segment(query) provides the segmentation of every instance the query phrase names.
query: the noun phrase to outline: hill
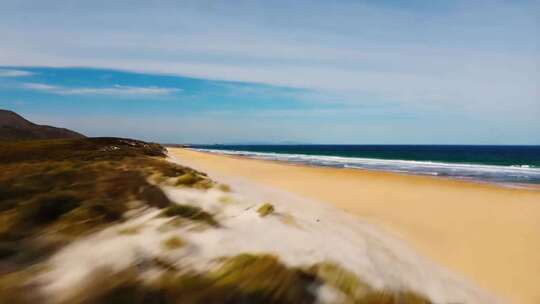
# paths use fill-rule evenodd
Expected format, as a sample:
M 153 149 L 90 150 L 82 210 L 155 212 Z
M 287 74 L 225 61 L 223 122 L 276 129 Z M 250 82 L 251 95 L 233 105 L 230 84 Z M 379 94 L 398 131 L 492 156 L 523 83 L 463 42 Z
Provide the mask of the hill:
M 86 136 L 68 129 L 55 127 L 44 125 L 38 125 L 31 122 L 14 112 L 7 110 L 0 110 L 0 140 L 8 141 L 19 140 L 44 139 L 75 138 L 83 138 Z

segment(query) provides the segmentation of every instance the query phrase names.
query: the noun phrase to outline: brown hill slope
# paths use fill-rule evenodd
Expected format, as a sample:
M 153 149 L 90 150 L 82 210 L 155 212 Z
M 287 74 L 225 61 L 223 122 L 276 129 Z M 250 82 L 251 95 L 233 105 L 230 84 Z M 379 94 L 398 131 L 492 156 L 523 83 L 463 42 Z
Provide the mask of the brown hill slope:
M 0 140 L 18 140 L 41 139 L 73 138 L 84 138 L 85 136 L 79 133 L 63 128 L 51 127 L 53 126 L 39 125 L 35 124 L 25 119 L 16 113 L 8 110 L 0 110 Z

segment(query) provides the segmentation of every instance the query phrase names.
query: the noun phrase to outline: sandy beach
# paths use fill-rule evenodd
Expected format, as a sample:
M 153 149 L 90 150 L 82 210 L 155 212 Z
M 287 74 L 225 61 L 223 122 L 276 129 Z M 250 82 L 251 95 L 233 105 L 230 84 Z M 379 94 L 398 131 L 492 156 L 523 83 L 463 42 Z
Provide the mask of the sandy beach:
M 540 254 L 540 191 L 536 190 L 508 188 L 492 185 L 437 178 L 348 169 L 312 167 L 210 154 L 183 149 L 169 148 L 170 154 L 197 169 L 213 174 L 241 178 L 336 206 L 400 237 L 421 254 L 425 255 L 449 270 L 463 276 L 488 291 L 513 303 L 540 303 Z

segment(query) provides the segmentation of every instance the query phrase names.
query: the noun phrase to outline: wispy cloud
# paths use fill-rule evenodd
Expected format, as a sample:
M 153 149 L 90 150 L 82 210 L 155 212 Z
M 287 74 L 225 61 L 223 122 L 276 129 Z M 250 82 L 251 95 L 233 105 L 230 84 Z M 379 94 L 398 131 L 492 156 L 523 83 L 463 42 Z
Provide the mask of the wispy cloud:
M 182 90 L 178 88 L 169 88 L 153 86 L 142 87 L 115 85 L 110 87 L 68 87 L 51 85 L 40 83 L 22 83 L 21 88 L 63 95 L 99 95 L 122 96 L 162 96 L 171 94 Z
M 27 89 L 42 91 L 54 91 L 60 89 L 60 87 L 50 85 L 39 83 L 25 83 L 21 84 L 21 87 Z
M 27 71 L 23 70 L 9 69 L 0 69 L 0 77 L 17 77 L 30 76 L 34 74 L 34 73 Z
M 228 1 L 181 1 L 161 0 L 159 6 L 152 2 L 134 1 L 141 10 L 125 13 L 126 1 L 119 0 L 107 6 L 107 14 L 101 14 L 102 6 L 74 4 L 67 0 L 43 2 L 50 5 L 36 6 L 35 1 L 21 0 L 34 6 L 32 11 L 21 11 L 22 6 L 0 1 L 0 17 L 8 26 L 0 29 L 0 36 L 6 40 L 0 47 L 0 65 L 38 66 L 43 65 L 61 67 L 84 66 L 189 76 L 211 79 L 251 82 L 329 92 L 325 94 L 342 98 L 330 98 L 327 102 L 365 104 L 391 101 L 404 107 L 430 108 L 436 105 L 447 111 L 468 108 L 471 113 L 483 117 L 486 109 L 504 116 L 511 110 L 517 115 L 522 111 L 539 113 L 537 86 L 540 75 L 536 67 L 539 59 L 536 49 L 539 39 L 537 21 L 538 1 L 446 1 L 428 4 L 416 1 L 400 4 L 393 1 L 257 1 L 232 4 Z M 32 21 L 47 18 L 50 22 L 19 23 L 22 14 Z M 135 28 L 125 25 L 134 24 L 149 14 L 148 23 Z
M 4 69 L 42 66 L 55 67 L 88 67 L 202 78 L 208 81 L 219 80 L 235 81 L 232 85 L 219 88 L 219 95 L 208 91 L 216 88 L 215 84 L 192 93 L 188 83 L 140 81 L 140 76 L 91 83 L 86 74 L 54 78 L 54 73 L 41 75 L 30 80 L 16 78 L 0 80 L 0 87 L 9 88 L 26 81 L 26 89 L 53 95 L 49 97 L 92 96 L 96 100 L 113 96 L 173 96 L 180 86 L 184 103 L 157 107 L 164 114 L 182 114 L 189 107 L 214 110 L 235 108 L 236 117 L 216 122 L 204 140 L 214 141 L 213 132 L 231 141 L 249 130 L 254 137 L 288 134 L 293 128 L 300 136 L 322 136 L 311 140 L 324 141 L 318 123 L 325 123 L 326 138 L 332 140 L 344 133 L 343 140 L 361 138 L 366 142 L 377 142 L 377 138 L 387 138 L 387 142 L 447 142 L 539 142 L 540 114 L 539 92 L 540 70 L 538 13 L 540 2 L 536 0 L 508 1 L 350 1 L 346 0 L 250 1 L 164 1 L 120 0 L 107 2 L 105 11 L 102 1 L 92 2 L 19 0 L 15 1 L 0 1 L 0 39 L 0 64 Z M 246 109 L 287 109 L 299 110 L 293 113 L 259 112 L 274 119 L 264 126 L 259 118 L 239 123 Z M 409 128 L 410 121 L 390 119 L 388 115 L 403 112 L 416 114 L 419 124 Z M 320 109 L 313 125 L 299 121 L 301 110 Z M 350 123 L 342 118 L 352 109 L 358 109 L 359 115 L 368 113 L 380 120 L 362 118 Z M 193 136 L 203 138 L 206 121 L 193 121 Z M 145 117 L 147 108 L 133 108 L 135 112 Z M 280 119 L 291 116 L 290 125 L 282 124 Z M 288 126 L 282 134 L 277 131 L 278 126 Z M 235 82 L 249 82 L 257 85 L 239 85 Z M 332 124 L 344 124 L 339 131 Z

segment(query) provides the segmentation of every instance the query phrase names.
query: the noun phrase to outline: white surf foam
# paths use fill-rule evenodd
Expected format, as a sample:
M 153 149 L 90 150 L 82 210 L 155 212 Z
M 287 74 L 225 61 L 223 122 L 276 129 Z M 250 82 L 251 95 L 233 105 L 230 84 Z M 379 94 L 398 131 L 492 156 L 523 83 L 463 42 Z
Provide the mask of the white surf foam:
M 266 160 L 274 160 L 311 165 L 374 170 L 379 170 L 415 174 L 452 177 L 462 179 L 470 179 L 489 182 L 510 183 L 540 183 L 540 168 L 535 168 L 528 166 L 504 166 L 475 164 L 451 163 L 424 161 L 381 159 L 350 157 L 278 153 L 212 149 L 203 149 L 193 148 L 193 150 L 220 154 L 242 156 Z

